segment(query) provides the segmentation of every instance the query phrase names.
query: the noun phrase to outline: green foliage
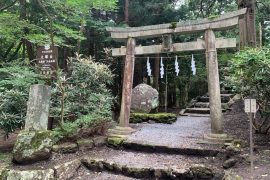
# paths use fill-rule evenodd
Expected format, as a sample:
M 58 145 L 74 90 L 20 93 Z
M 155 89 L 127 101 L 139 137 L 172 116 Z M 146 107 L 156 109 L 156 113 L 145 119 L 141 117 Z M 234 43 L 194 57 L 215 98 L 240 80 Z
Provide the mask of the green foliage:
M 43 9 L 36 0 L 31 0 L 24 3 L 21 1 L 13 4 L 10 8 L 0 12 L 0 58 L 5 61 L 8 61 L 18 57 L 25 57 L 26 51 L 22 51 L 22 41 L 30 42 L 32 46 L 50 44 L 51 42 L 49 35 L 51 31 L 50 24 L 50 19 Z M 77 46 L 78 42 L 86 39 L 80 26 L 86 26 L 86 20 L 91 18 L 91 9 L 97 9 L 105 11 L 112 11 L 116 10 L 117 0 L 45 0 L 47 1 L 41 0 L 40 1 L 53 20 L 53 24 L 52 31 L 53 31 L 55 44 L 61 47 L 66 47 L 73 48 Z M 10 1 L 1 1 L 0 5 L 3 7 L 10 5 Z M 32 56 L 35 56 L 28 45 L 25 49 L 28 49 L 27 53 L 32 53 Z
M 68 138 L 71 139 L 75 136 L 77 136 L 78 130 L 79 127 L 78 127 L 77 123 L 68 122 L 61 124 L 61 127 L 55 128 L 52 133 L 53 137 L 55 143 L 64 138 Z
M 270 49 L 266 48 L 262 49 L 247 49 L 240 52 L 236 55 L 231 64 L 231 80 L 235 86 L 236 89 L 244 94 L 244 96 L 251 96 L 257 99 L 259 105 L 263 115 L 264 114 L 270 114 L 270 91 L 269 93 L 270 85 Z
M 0 68 L 0 128 L 5 130 L 7 136 L 17 128 L 19 128 L 23 126 L 26 113 L 28 95 L 29 89 L 32 84 L 39 83 L 43 83 L 39 76 L 31 69 L 29 67 L 17 65 L 9 65 L 5 64 L 3 68 Z
M 61 125 L 61 128 L 56 129 L 56 137 L 60 139 L 69 135 L 73 135 L 77 132 L 78 128 L 93 128 L 101 124 L 108 123 L 111 119 L 111 111 L 113 98 L 107 86 L 111 84 L 113 75 L 107 66 L 103 64 L 94 62 L 91 58 L 84 58 L 80 55 L 74 58 L 70 58 L 71 73 L 68 78 L 66 78 L 64 85 L 64 90 L 65 94 L 64 98 L 64 115 L 65 123 Z M 50 112 L 52 116 L 56 117 L 60 117 L 60 92 L 59 88 L 54 88 L 52 95 L 52 108 Z

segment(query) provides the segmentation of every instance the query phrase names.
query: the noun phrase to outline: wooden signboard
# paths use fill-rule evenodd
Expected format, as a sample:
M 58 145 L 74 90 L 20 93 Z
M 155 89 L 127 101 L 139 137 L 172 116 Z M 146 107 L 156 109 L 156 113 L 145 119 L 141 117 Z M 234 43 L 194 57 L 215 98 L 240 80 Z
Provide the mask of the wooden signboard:
M 39 67 L 42 75 L 50 76 L 51 77 L 55 76 L 57 67 L 58 57 L 58 49 L 55 45 L 53 49 L 52 46 L 46 45 L 45 46 L 39 47 L 37 53 L 37 64 Z

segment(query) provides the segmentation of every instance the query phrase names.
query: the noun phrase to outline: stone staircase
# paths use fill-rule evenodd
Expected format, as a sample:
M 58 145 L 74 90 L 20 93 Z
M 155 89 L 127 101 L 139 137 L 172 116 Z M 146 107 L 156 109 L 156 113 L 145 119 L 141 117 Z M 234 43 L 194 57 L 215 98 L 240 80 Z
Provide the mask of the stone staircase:
M 210 108 L 209 97 L 207 93 L 206 95 L 199 97 L 198 97 L 190 103 L 186 109 L 182 110 L 179 114 L 182 116 L 204 117 L 209 117 L 210 115 Z M 233 101 L 235 94 L 228 88 L 224 89 L 226 90 L 221 90 L 221 96 L 222 108 L 222 112 L 227 112 L 225 111 L 230 110 L 230 106 L 233 104 L 234 100 Z

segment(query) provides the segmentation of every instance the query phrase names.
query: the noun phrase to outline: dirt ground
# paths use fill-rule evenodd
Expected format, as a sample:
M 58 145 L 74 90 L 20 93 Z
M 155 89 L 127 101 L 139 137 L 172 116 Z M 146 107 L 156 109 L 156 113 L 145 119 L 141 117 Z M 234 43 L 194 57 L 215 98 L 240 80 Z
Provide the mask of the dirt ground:
M 244 105 L 243 101 L 238 101 L 232 106 L 232 110 L 224 114 L 224 127 L 225 133 L 231 135 L 236 139 L 240 139 L 245 142 L 246 146 L 243 149 L 241 155 L 249 160 L 249 161 L 236 164 L 236 166 L 229 171 L 239 175 L 245 179 L 251 179 L 249 157 L 250 148 L 249 147 L 249 119 L 247 115 L 244 111 Z M 254 134 L 254 163 L 255 169 L 253 174 L 253 178 L 257 180 L 270 180 L 270 136 L 261 134 Z

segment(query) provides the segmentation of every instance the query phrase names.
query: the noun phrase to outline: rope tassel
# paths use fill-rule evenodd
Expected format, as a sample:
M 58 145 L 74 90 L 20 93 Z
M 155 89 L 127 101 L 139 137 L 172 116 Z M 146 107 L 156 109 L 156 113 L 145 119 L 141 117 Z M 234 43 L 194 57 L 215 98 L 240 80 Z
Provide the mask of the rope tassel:
M 179 76 L 180 71 L 178 61 L 178 57 L 176 55 L 175 62 L 175 68 L 176 76 Z
M 164 70 L 163 57 L 161 57 L 161 61 L 160 66 L 161 66 L 160 68 L 160 72 L 161 80 L 164 76 Z
M 149 61 L 149 56 L 147 59 L 147 72 L 149 77 L 150 77 L 152 72 L 151 67 L 151 65 Z
M 191 65 L 191 69 L 193 73 L 193 75 L 196 75 L 196 67 L 193 53 L 192 56 Z

